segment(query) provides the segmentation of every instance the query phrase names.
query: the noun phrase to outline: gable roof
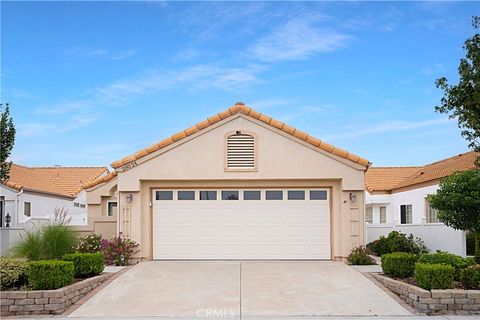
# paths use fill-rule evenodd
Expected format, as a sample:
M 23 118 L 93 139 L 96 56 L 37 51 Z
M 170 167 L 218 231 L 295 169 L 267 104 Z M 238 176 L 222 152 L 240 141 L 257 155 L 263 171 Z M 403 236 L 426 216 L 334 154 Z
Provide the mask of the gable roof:
M 461 154 L 427 165 L 418 167 L 371 167 L 366 171 L 365 181 L 366 187 L 368 192 L 379 191 L 390 191 L 401 188 L 416 185 L 421 183 L 439 180 L 456 172 L 468 170 L 476 168 L 475 163 L 476 157 L 480 154 L 473 151 Z
M 259 120 L 275 128 L 280 130 L 323 150 L 335 155 L 366 167 L 370 165 L 369 161 L 345 150 L 333 146 L 306 133 L 254 110 L 242 103 L 237 104 L 200 122 L 193 126 L 177 133 L 159 142 L 137 152 L 112 163 L 111 166 L 115 169 L 139 159 L 171 144 L 187 137 L 224 119 L 237 114 L 243 114 L 255 119 Z
M 52 194 L 69 197 L 75 197 L 82 189 L 83 184 L 93 181 L 102 175 L 109 172 L 106 167 L 27 167 L 15 164 L 11 165 L 10 178 L 3 184 L 15 190 L 26 190 Z

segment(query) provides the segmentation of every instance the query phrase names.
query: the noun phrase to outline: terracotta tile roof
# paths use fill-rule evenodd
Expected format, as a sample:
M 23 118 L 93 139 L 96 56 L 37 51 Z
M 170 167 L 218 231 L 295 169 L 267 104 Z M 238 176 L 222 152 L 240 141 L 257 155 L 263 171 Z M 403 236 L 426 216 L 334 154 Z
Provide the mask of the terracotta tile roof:
M 434 181 L 448 176 L 456 172 L 475 168 L 475 160 L 480 154 L 473 151 L 461 154 L 434 163 L 419 167 L 371 167 L 367 170 L 365 180 L 366 187 L 369 192 L 376 191 L 389 191 L 426 182 Z
M 370 165 L 369 161 L 347 151 L 333 146 L 327 143 L 309 135 L 304 132 L 289 126 L 268 116 L 256 111 L 241 103 L 238 103 L 226 110 L 212 116 L 183 131 L 177 133 L 155 144 L 150 146 L 120 160 L 114 162 L 110 165 L 116 169 L 124 165 L 139 159 L 145 156 L 199 131 L 217 122 L 234 115 L 240 113 L 261 121 L 272 126 L 328 152 L 366 167 Z
M 63 196 L 74 197 L 83 189 L 82 186 L 98 178 L 103 174 L 108 173 L 107 167 L 28 167 L 12 164 L 9 180 L 4 183 L 7 186 L 16 190 L 22 190 L 22 189 L 55 194 Z
M 93 187 L 99 184 L 110 181 L 111 180 L 117 176 L 117 172 L 112 172 L 107 175 L 101 177 L 97 179 L 83 185 L 83 188 L 88 189 Z

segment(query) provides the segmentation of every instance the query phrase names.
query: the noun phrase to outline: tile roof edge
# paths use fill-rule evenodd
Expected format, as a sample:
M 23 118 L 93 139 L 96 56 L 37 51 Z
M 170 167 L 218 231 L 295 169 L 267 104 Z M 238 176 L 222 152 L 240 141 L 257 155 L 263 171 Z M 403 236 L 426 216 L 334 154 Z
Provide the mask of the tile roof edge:
M 84 184 L 82 187 L 82 191 L 84 189 L 86 190 L 105 182 L 107 182 L 111 180 L 116 177 L 118 173 L 115 171 L 111 172 L 109 174 L 96 179 Z
M 263 122 L 327 152 L 335 155 L 339 157 L 368 168 L 371 164 L 368 160 L 340 148 L 333 146 L 306 133 L 254 110 L 242 103 L 238 103 L 233 106 L 212 116 L 211 116 L 189 128 L 174 134 L 167 138 L 153 145 L 138 151 L 131 155 L 125 157 L 112 163 L 111 167 L 115 169 L 139 159 L 158 150 L 195 133 L 224 119 L 237 114 L 243 114 Z

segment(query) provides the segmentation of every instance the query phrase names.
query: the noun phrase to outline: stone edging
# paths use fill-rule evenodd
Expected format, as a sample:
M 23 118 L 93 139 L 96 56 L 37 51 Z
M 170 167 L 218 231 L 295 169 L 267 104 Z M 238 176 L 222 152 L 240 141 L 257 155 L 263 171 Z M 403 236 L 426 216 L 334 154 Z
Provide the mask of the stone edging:
M 103 274 L 83 280 L 65 287 L 54 290 L 18 291 L 2 291 L 0 299 L 1 316 L 61 314 L 70 306 L 114 275 L 111 273 L 103 273 Z
M 429 291 L 376 273 L 371 273 L 371 276 L 397 295 L 416 310 L 421 313 L 432 314 L 457 314 L 459 315 L 480 314 L 480 290 L 464 290 L 456 289 L 434 290 Z

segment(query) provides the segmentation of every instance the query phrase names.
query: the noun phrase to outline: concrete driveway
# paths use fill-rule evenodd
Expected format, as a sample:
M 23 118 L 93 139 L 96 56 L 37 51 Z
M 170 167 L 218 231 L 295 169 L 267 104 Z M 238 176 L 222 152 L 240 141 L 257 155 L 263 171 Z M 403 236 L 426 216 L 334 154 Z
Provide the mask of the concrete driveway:
M 198 317 L 202 318 L 284 316 L 355 315 L 410 315 L 412 314 L 381 289 L 356 270 L 340 262 L 283 261 L 152 261 L 138 264 L 115 280 L 70 315 L 70 317 L 129 316 Z

